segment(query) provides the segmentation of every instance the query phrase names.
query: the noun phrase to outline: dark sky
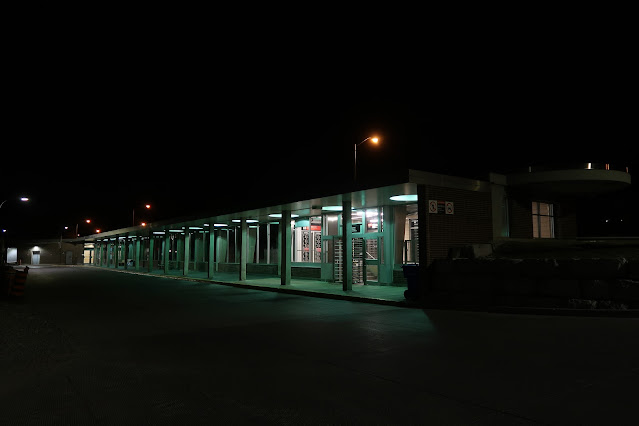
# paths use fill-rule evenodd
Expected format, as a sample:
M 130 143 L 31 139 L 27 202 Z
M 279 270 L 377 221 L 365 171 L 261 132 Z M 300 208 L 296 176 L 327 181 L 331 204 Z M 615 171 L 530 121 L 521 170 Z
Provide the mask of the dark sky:
M 20 53 L 12 65 L 8 101 L 7 128 L 1 150 L 4 180 L 1 199 L 9 199 L 0 213 L 3 224 L 13 234 L 57 236 L 63 226 L 79 224 L 81 235 L 96 228 L 113 229 L 130 225 L 133 207 L 142 215 L 144 203 L 152 203 L 151 220 L 229 208 L 276 203 L 280 200 L 340 192 L 351 185 L 353 144 L 375 133 L 383 140 L 378 147 L 362 145 L 358 152 L 358 171 L 363 185 L 381 182 L 406 167 L 485 179 L 488 171 L 507 171 L 534 164 L 593 161 L 629 166 L 638 175 L 636 113 L 626 102 L 637 98 L 636 87 L 629 85 L 631 71 L 626 64 L 609 61 L 605 66 L 584 66 L 557 57 L 542 63 L 522 56 L 510 58 L 467 56 L 406 61 L 380 56 L 374 61 L 357 64 L 326 52 L 320 58 L 295 51 L 277 55 L 262 45 L 247 51 L 143 48 L 135 44 L 119 50 L 105 43 L 78 50 L 44 43 L 34 50 Z M 622 211 L 633 204 L 637 191 L 623 194 Z M 29 205 L 13 201 L 23 193 L 31 198 Z M 82 223 L 85 217 L 94 220 L 90 228 Z

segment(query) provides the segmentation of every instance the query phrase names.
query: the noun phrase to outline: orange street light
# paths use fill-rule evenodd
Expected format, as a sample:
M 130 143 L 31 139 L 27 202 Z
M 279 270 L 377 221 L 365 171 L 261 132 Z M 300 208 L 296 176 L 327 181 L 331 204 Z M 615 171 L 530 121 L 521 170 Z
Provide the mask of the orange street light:
M 372 143 L 377 144 L 380 140 L 380 138 L 376 136 L 370 136 L 358 143 L 354 144 L 354 182 L 356 182 L 357 168 L 357 147 L 363 143 L 370 140 Z
M 135 226 L 135 208 L 133 208 L 132 211 L 132 226 Z M 151 205 L 147 203 L 143 206 L 147 209 L 151 209 Z M 144 226 L 146 225 L 141 225 Z

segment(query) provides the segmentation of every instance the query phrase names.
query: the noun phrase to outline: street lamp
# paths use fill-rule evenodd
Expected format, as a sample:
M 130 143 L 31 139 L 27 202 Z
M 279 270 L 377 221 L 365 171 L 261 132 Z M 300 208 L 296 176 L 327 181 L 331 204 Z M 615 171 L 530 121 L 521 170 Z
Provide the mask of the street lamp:
M 4 234 L 6 233 L 6 229 L 2 229 L 2 233 L 0 235 L 1 236 L 0 241 L 0 264 L 3 265 L 5 264 L 6 255 L 5 250 L 5 243 Z M 25 202 L 29 201 L 29 197 L 20 197 L 20 201 Z M 9 200 L 7 199 L 6 199 L 0 203 L 0 209 L 2 208 L 4 204 Z
M 357 147 L 365 142 L 370 140 L 372 143 L 376 144 L 381 140 L 377 137 L 375 136 L 371 136 L 358 143 L 354 144 L 354 182 L 356 182 L 357 170 Z
M 76 224 L 76 230 L 75 235 L 78 236 L 79 236 L 79 235 L 78 231 L 79 233 L 78 227 L 79 229 L 79 224 Z M 84 221 L 88 224 L 90 224 L 91 223 L 91 219 L 87 219 Z M 67 228 L 66 226 L 65 229 Z
M 135 208 L 133 208 L 132 211 L 132 225 L 135 226 Z M 151 209 L 151 205 L 147 203 L 144 207 L 148 210 L 150 210 Z
M 27 197 L 20 197 L 20 201 L 25 202 L 29 201 L 29 198 Z M 0 208 L 2 208 L 2 206 L 9 200 L 7 199 L 6 199 L 0 203 Z

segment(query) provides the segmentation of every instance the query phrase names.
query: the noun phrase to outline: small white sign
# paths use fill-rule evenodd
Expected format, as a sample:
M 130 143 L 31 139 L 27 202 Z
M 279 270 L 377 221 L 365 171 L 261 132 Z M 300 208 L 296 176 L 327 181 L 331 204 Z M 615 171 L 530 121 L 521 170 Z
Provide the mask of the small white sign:
M 454 203 L 450 201 L 446 201 L 445 204 L 445 213 L 448 215 L 453 215 L 454 213 Z
M 437 212 L 437 200 L 429 200 L 429 213 L 432 213 L 436 214 Z

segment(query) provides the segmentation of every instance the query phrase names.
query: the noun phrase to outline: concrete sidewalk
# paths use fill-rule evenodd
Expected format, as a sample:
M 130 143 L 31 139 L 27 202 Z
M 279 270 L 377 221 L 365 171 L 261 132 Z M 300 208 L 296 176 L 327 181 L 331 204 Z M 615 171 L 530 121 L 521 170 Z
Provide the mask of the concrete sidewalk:
M 171 270 L 168 275 L 161 270 L 155 270 L 151 273 L 121 268 L 106 268 L 86 265 L 87 267 L 116 272 L 121 272 L 192 281 L 226 285 L 243 288 L 248 288 L 282 293 L 302 295 L 340 300 L 346 300 L 402 307 L 416 306 L 404 298 L 405 287 L 370 285 L 353 285 L 353 289 L 349 291 L 342 290 L 341 284 L 317 280 L 292 278 L 290 286 L 281 286 L 279 277 L 254 274 L 248 274 L 247 280 L 239 281 L 237 273 L 223 272 L 215 273 L 214 278 L 208 278 L 206 272 L 189 272 L 189 276 L 185 276 L 178 270 Z

